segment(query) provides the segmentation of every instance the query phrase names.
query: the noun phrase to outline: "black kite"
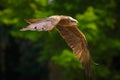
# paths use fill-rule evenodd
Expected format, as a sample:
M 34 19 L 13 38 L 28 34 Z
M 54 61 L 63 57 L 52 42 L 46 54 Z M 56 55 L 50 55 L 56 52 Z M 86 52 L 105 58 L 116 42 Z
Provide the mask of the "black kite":
M 57 16 L 51 16 L 46 18 L 40 19 L 30 19 L 26 20 L 30 25 L 25 28 L 21 29 L 21 31 L 31 30 L 34 31 L 51 31 L 56 25 L 56 27 L 58 30 L 61 36 L 65 39 L 67 43 L 72 49 L 75 55 L 81 62 L 84 68 L 86 73 L 90 75 L 91 74 L 90 63 L 91 59 L 90 61 L 90 56 L 89 51 L 87 47 L 88 47 L 86 39 L 84 35 L 77 27 L 77 25 L 78 21 L 69 16 L 61 16 L 55 15 Z

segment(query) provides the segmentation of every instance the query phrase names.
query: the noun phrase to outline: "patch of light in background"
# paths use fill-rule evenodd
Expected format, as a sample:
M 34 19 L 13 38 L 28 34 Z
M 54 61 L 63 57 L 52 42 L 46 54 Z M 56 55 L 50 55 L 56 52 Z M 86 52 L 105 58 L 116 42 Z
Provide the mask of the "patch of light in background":
M 48 0 L 48 4 L 51 4 L 53 1 L 54 0 Z

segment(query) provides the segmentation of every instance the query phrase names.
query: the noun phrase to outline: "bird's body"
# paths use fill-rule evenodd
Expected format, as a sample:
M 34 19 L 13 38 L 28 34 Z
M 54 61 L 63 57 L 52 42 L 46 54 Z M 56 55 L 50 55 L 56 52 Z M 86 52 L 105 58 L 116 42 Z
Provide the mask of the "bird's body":
M 90 65 L 90 56 L 89 51 L 87 47 L 87 43 L 86 39 L 84 35 L 77 27 L 77 25 L 78 21 L 69 16 L 61 16 L 55 15 L 57 16 L 51 16 L 46 18 L 40 19 L 32 19 L 26 20 L 30 25 L 25 28 L 21 29 L 21 31 L 31 30 L 34 31 L 51 31 L 56 25 L 56 27 L 58 30 L 58 31 L 63 38 L 64 38 L 68 45 L 69 46 L 71 47 L 75 55 L 81 62 L 87 74 L 89 75 L 91 74 Z

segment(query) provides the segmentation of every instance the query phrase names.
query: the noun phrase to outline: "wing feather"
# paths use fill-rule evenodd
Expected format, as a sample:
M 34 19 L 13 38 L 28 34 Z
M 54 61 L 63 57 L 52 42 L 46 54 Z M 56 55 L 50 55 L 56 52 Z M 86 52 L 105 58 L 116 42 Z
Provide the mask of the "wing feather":
M 84 35 L 82 33 L 77 27 L 74 27 L 70 26 L 72 27 L 67 27 L 57 26 L 57 28 L 62 37 L 66 40 L 67 44 L 71 47 L 76 57 L 79 57 L 77 58 L 81 61 L 84 68 L 86 72 L 86 73 L 90 75 L 91 74 L 90 65 L 90 58 L 89 51 L 87 47 L 87 42 Z
M 30 24 L 37 22 L 43 19 L 25 19 L 26 22 Z
M 50 31 L 54 28 L 55 24 L 56 26 L 57 24 L 60 20 L 61 19 L 57 16 L 55 17 L 50 17 L 42 19 L 29 19 L 25 21 L 30 24 L 31 25 L 29 25 L 25 28 L 23 28 L 19 31 L 24 31 L 28 30 L 35 31 Z

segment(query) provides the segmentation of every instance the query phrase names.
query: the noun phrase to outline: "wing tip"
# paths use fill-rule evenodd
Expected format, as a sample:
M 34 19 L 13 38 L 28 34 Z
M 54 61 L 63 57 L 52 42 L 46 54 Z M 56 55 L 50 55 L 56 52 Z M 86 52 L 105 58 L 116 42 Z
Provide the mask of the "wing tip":
M 21 31 L 26 31 L 27 29 L 26 28 L 22 28 L 22 29 L 19 30 Z

